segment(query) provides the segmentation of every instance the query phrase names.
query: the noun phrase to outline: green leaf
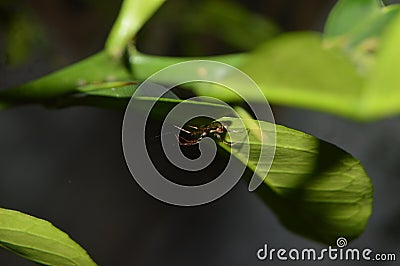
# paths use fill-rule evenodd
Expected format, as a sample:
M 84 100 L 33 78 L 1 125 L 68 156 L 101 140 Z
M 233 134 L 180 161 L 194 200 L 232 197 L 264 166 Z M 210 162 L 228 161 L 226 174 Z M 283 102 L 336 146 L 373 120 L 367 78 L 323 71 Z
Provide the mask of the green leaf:
M 75 242 L 66 234 L 58 229 L 48 222 L 17 211 L 0 208 L 0 246 L 17 254 L 27 259 L 46 265 L 96 265 L 83 248 Z
M 45 36 L 44 31 L 39 22 L 28 9 L 20 6 L 19 9 L 8 7 L 6 2 L 4 8 L 0 3 L 0 8 L 4 12 L 8 12 L 7 16 L 3 15 L 2 20 L 3 28 L 5 25 L 4 40 L 7 56 L 6 55 L 7 65 L 14 67 L 19 66 L 27 62 L 33 54 L 35 48 L 40 47 L 46 50 Z
M 400 81 L 396 72 L 399 67 L 400 57 L 399 51 L 400 39 L 398 28 L 400 28 L 400 12 L 391 22 L 382 37 L 382 43 L 376 56 L 376 61 L 368 75 L 362 74 L 352 62 L 339 50 L 324 48 L 321 36 L 315 33 L 288 33 L 268 42 L 248 55 L 240 68 L 256 82 L 270 103 L 303 108 L 326 112 L 361 121 L 366 121 L 400 113 L 400 95 L 398 87 Z M 234 102 L 239 100 L 238 96 L 227 89 L 214 85 L 196 84 L 193 90 L 199 95 L 214 97 L 230 102 Z M 246 101 L 259 101 L 258 96 L 249 89 L 244 96 Z M 236 77 L 227 75 L 221 82 L 232 84 Z M 399 10 L 397 6 L 393 10 Z
M 122 98 L 130 98 L 139 85 L 137 82 L 133 82 L 125 81 L 122 82 L 118 81 L 113 82 L 107 82 L 90 84 L 82 86 L 77 88 L 77 91 L 81 92 L 87 95 L 93 95 L 109 97 Z
M 360 77 L 350 62 L 337 53 L 324 49 L 321 45 L 321 39 L 319 35 L 312 33 L 293 33 L 281 37 L 267 44 L 254 52 L 248 60 L 248 63 L 244 65 L 240 68 L 250 75 L 262 89 L 267 98 L 276 103 L 291 103 L 300 106 L 316 107 L 334 111 L 352 114 L 351 104 L 360 92 L 362 81 Z
M 344 237 L 350 240 L 356 238 L 362 233 L 371 214 L 372 208 L 373 187 L 370 180 L 360 162 L 344 151 L 333 145 L 301 132 L 278 125 L 276 125 L 276 147 L 274 160 L 267 176 L 261 186 L 257 188 L 256 192 L 271 208 L 279 218 L 282 224 L 292 231 L 308 238 L 328 244 L 334 244 L 338 237 Z M 247 161 L 241 145 L 246 143 L 236 142 L 230 146 L 220 143 L 222 147 L 246 164 L 249 170 L 258 174 L 270 166 L 268 161 L 258 159 L 261 149 L 270 149 L 271 142 L 261 145 L 259 137 L 252 132 L 259 132 L 258 122 L 263 134 L 269 135 L 274 128 L 270 123 L 260 121 L 243 119 L 249 133 L 250 153 L 250 159 Z M 240 119 L 234 118 L 222 118 L 217 121 L 228 124 L 228 131 L 233 132 L 242 130 Z
M 339 53 L 331 50 L 324 49 L 321 44 L 321 39 L 319 35 L 314 33 L 291 33 L 276 39 L 255 51 L 241 68 L 252 77 L 261 88 L 268 99 L 278 103 L 295 103 L 293 104 L 330 108 L 336 112 L 353 112 L 349 105 L 359 94 L 362 86 L 362 80 L 351 63 Z
M 114 60 L 104 52 L 99 53 L 77 63 L 50 74 L 20 86 L 4 91 L 0 91 L 0 105 L 32 103 L 42 103 L 51 99 L 77 92 L 77 88 L 86 84 L 97 83 L 106 81 L 121 80 L 129 80 L 129 74 L 122 63 L 122 62 Z
M 10 106 L 6 103 L 4 103 L 0 101 L 0 110 L 8 108 Z
M 58 108 L 77 105 L 91 106 L 114 109 L 125 111 L 126 108 L 133 94 L 136 90 L 139 84 L 135 82 L 105 82 L 85 85 L 77 88 L 80 93 L 76 93 L 59 99 L 48 106 Z M 152 103 L 156 103 L 150 114 L 154 119 L 164 119 L 166 114 L 174 107 L 178 104 L 180 104 L 186 108 L 190 108 L 191 110 L 198 109 L 200 114 L 205 107 L 209 110 L 213 109 L 222 116 L 231 114 L 231 109 L 224 105 L 211 102 L 187 100 L 179 99 L 173 92 L 169 91 L 163 97 L 159 98 L 148 96 L 135 96 L 135 101 L 137 110 L 145 110 Z
M 377 118 L 396 114 L 400 114 L 400 90 L 399 86 L 400 82 L 400 77 L 398 71 L 400 67 L 400 30 L 400 13 L 388 27 L 382 39 L 382 43 L 377 55 L 376 63 L 370 75 L 367 77 L 365 87 L 365 93 L 363 96 L 364 105 L 369 107 L 371 115 L 372 116 Z
M 240 68 L 254 80 L 271 103 L 319 110 L 354 118 L 359 118 L 361 110 L 357 110 L 358 99 L 361 93 L 363 80 L 349 60 L 337 51 L 324 49 L 321 44 L 321 37 L 315 33 L 289 33 L 270 41 L 250 54 Z M 221 87 L 209 86 L 198 86 L 195 90 L 196 94 L 210 96 L 219 98 L 225 101 L 238 101 L 238 96 Z M 258 101 L 259 97 L 249 89 L 244 100 Z M 222 82 L 231 84 L 235 77 L 229 76 Z
M 324 45 L 327 47 L 339 47 L 351 60 L 357 67 L 360 73 L 368 76 L 370 71 L 374 64 L 375 60 L 375 54 L 379 47 L 380 43 L 380 39 L 386 28 L 397 14 L 400 12 L 400 5 L 393 5 L 384 7 L 382 1 L 372 0 L 340 0 L 330 14 L 325 27 L 324 38 Z
M 7 108 L 23 104 L 42 104 L 51 107 L 66 107 L 70 105 L 89 105 L 93 106 L 117 109 L 121 109 L 125 107 L 127 103 L 126 99 L 131 90 L 135 89 L 136 85 L 132 83 L 132 77 L 136 80 L 144 80 L 156 72 L 170 65 L 197 59 L 210 60 L 214 60 L 234 65 L 239 65 L 246 59 L 246 54 L 237 54 L 196 58 L 153 56 L 139 53 L 132 47 L 130 48 L 128 58 L 130 64 L 127 68 L 120 60 L 115 60 L 103 51 L 86 59 L 30 82 L 4 91 L 0 91 L 0 109 Z M 78 92 L 83 92 L 87 95 L 92 95 L 97 94 L 102 97 L 95 97 L 78 99 L 76 96 Z M 161 83 L 170 84 L 171 78 L 158 81 Z M 134 85 L 128 88 L 119 88 L 126 83 Z M 108 96 L 114 99 L 105 99 Z M 129 73 L 131 69 L 134 73 Z M 111 90 L 114 86 L 115 91 Z
M 324 33 L 326 37 L 330 38 L 348 34 L 355 30 L 362 25 L 367 21 L 369 16 L 378 12 L 383 5 L 383 3 L 379 0 L 339 0 L 335 6 L 330 13 L 326 23 Z
M 234 66 L 239 66 L 245 62 L 247 58 L 247 54 L 243 53 L 212 56 L 196 57 L 179 57 L 157 56 L 145 54 L 139 52 L 133 47 L 128 48 L 130 67 L 133 73 L 133 78 L 136 80 L 145 80 L 150 76 L 164 68 L 174 64 L 185 62 L 192 60 L 211 60 L 215 61 L 220 62 Z M 172 83 L 173 77 L 168 78 L 170 79 L 164 80 L 158 80 L 158 82 L 167 84 Z
M 347 49 L 352 48 L 356 49 L 358 48 L 362 48 L 364 43 L 373 41 L 378 42 L 377 47 L 381 38 L 387 27 L 392 21 L 400 12 L 400 5 L 392 5 L 390 6 L 380 8 L 379 12 L 375 12 L 369 16 L 366 20 L 364 24 L 354 30 L 347 35 Z M 369 48 L 369 53 L 373 52 L 378 47 Z
M 181 28 L 176 29 L 181 35 L 186 37 L 181 40 L 183 48 L 192 54 L 199 54 L 204 53 L 204 43 L 200 41 L 204 36 L 222 41 L 234 49 L 247 50 L 253 49 L 259 45 L 277 34 L 279 31 L 278 27 L 264 16 L 247 10 L 244 6 L 232 1 L 225 1 L 205 0 L 207 1 L 187 2 L 180 17 L 176 17 L 175 13 L 171 12 L 172 15 L 170 19 L 177 20 L 176 22 Z

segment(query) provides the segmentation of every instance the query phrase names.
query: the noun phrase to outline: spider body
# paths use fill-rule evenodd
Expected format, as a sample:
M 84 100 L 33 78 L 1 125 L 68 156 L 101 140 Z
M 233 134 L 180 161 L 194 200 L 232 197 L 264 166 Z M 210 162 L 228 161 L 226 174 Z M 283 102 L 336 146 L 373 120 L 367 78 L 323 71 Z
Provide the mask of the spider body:
M 203 138 L 209 137 L 217 141 L 230 145 L 230 143 L 226 142 L 224 138 L 227 132 L 226 128 L 219 122 L 212 122 L 211 124 L 197 127 L 198 126 L 188 126 L 193 130 L 189 130 L 182 128 L 177 127 L 183 132 L 187 133 L 189 136 L 188 140 L 180 135 L 179 135 L 178 139 L 179 143 L 179 145 L 184 146 L 189 146 L 198 144 Z

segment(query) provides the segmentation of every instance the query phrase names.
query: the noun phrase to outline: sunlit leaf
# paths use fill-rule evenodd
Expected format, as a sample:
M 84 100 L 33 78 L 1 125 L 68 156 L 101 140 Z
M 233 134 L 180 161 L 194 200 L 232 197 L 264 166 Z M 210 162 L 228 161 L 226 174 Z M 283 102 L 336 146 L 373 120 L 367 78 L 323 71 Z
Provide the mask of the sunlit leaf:
M 400 65 L 400 15 L 397 15 L 396 19 L 391 23 L 382 39 L 382 44 L 377 56 L 377 61 L 370 75 L 367 77 L 365 89 L 365 94 L 363 98 L 365 102 L 365 106 L 368 106 L 371 110 L 371 116 L 377 117 L 381 117 L 390 115 L 399 114 L 400 110 L 400 76 L 398 72 Z
M 139 84 L 135 82 L 123 81 L 122 82 L 118 81 L 112 82 L 107 82 L 88 84 L 77 88 L 77 91 L 84 93 L 86 95 L 92 95 L 109 97 L 118 98 L 128 98 L 132 97 L 133 93 L 137 88 Z
M 46 265 L 96 265 L 83 248 L 76 243 L 66 234 L 55 227 L 50 223 L 44 220 L 16 211 L 0 208 L 0 246 L 17 254 L 27 259 Z
M 0 91 L 0 105 L 8 103 L 14 104 L 33 103 L 42 103 L 47 100 L 77 92 L 77 88 L 84 85 L 106 81 L 123 80 L 129 80 L 129 74 L 122 62 L 114 60 L 104 52 L 101 52 L 86 59 L 50 74 L 17 87 L 4 91 Z
M 321 37 L 315 33 L 290 33 L 277 38 L 267 43 L 250 54 L 240 68 L 255 81 L 267 98 L 270 103 L 309 108 L 356 118 L 358 114 L 357 105 L 362 87 L 363 80 L 349 60 L 343 56 L 340 52 L 324 49 L 321 44 Z M 238 96 L 221 87 L 209 86 L 198 86 L 195 90 L 196 94 L 216 97 L 226 101 L 233 101 L 238 100 Z M 248 89 L 245 95 L 245 100 L 259 101 L 258 94 Z M 224 79 L 235 79 L 235 76 L 228 76 Z

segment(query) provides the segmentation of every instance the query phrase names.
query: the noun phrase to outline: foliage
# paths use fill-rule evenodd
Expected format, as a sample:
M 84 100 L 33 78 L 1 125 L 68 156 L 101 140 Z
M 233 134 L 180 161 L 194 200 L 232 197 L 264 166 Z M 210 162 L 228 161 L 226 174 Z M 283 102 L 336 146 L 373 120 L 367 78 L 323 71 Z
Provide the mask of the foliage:
M 64 233 L 48 222 L 19 212 L 0 208 L 0 246 L 30 260 L 47 265 L 96 265 L 88 255 L 85 250 L 72 240 Z
M 266 42 L 255 49 L 242 39 L 238 39 L 227 31 L 222 32 L 226 41 L 235 44 L 242 49 L 254 49 L 247 53 L 204 57 L 236 66 L 255 80 L 271 103 L 304 108 L 331 113 L 353 119 L 366 121 L 400 113 L 399 92 L 397 88 L 400 76 L 396 74 L 400 60 L 399 5 L 385 6 L 378 0 L 340 0 L 330 14 L 323 33 L 305 32 L 286 33 L 269 40 L 277 31 L 274 26 L 253 16 L 252 24 L 267 31 Z M 333 145 L 301 132 L 277 125 L 277 148 L 275 158 L 268 176 L 257 193 L 272 209 L 286 227 L 294 232 L 318 241 L 331 244 L 340 236 L 354 239 L 362 233 L 372 210 L 372 185 L 362 166 L 355 158 Z M 107 41 L 104 50 L 78 63 L 23 85 L 0 92 L 0 108 L 9 108 L 23 104 L 39 104 L 57 108 L 76 105 L 90 105 L 105 108 L 124 109 L 137 85 L 155 72 L 173 63 L 183 62 L 195 58 L 154 56 L 139 52 L 132 41 L 144 24 L 164 1 L 125 0 Z M 0 213 L 0 245 L 32 260 L 45 264 L 67 265 L 71 263 L 88 265 L 93 262 L 82 249 L 64 234 L 45 221 L 13 211 L 2 209 Z M 240 100 L 236 95 L 220 87 L 197 85 L 185 87 L 197 95 L 213 96 L 234 105 Z M 162 98 L 153 116 L 160 118 L 175 105 L 184 101 Z M 268 123 L 252 120 L 247 113 L 243 112 L 249 133 L 256 130 L 269 131 Z M 214 23 L 223 23 L 221 12 L 212 16 L 216 3 L 209 0 L 202 11 Z M 256 158 L 262 145 L 253 134 L 251 141 L 251 153 Z M 225 150 L 244 162 L 243 155 L 239 149 L 221 144 Z M 236 6 L 230 5 L 228 11 L 236 14 L 243 19 L 252 17 L 246 12 L 241 12 Z M 258 175 L 256 162 L 252 161 L 245 163 L 249 172 Z M 265 40 L 258 31 L 250 34 L 260 42 Z M 249 92 L 246 98 L 256 102 L 260 100 Z M 228 120 L 235 127 L 235 119 L 222 117 L 220 121 Z M 201 19 L 193 18 L 194 26 L 200 27 Z M 159 83 L 168 83 L 175 77 L 169 77 Z M 185 103 L 194 106 L 199 103 L 189 101 Z M 218 108 L 224 107 L 209 103 L 203 103 Z M 254 128 L 254 122 L 261 127 Z M 150 99 L 140 99 L 144 102 Z

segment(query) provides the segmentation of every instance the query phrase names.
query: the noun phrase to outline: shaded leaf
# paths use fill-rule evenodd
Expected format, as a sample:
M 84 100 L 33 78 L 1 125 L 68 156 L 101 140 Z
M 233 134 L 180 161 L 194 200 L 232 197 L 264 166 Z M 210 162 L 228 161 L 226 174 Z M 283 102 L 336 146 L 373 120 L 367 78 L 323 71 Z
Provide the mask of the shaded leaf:
M 18 8 L 6 7 L 9 3 L 5 2 L 5 9 L 3 12 L 9 11 L 8 17 L 9 21 L 5 21 L 6 26 L 5 37 L 4 39 L 7 53 L 6 62 L 11 66 L 19 66 L 25 63 L 33 55 L 35 47 L 43 47 L 45 42 L 45 35 L 42 27 L 28 9 L 20 6 Z M 2 4 L 0 4 L 0 13 L 2 10 Z
M 91 106 L 121 110 L 125 111 L 126 108 L 133 94 L 136 90 L 139 84 L 132 82 L 107 82 L 105 83 L 91 84 L 77 88 L 80 93 L 71 94 L 67 97 L 61 98 L 54 102 L 48 104 L 48 106 L 59 108 L 76 105 Z M 179 104 L 184 108 L 189 108 L 192 110 L 198 110 L 198 113 L 202 113 L 205 109 L 209 111 L 214 110 L 222 116 L 227 115 L 231 113 L 231 108 L 217 103 L 203 101 L 185 100 L 179 99 L 175 94 L 169 91 L 160 98 L 148 96 L 143 96 L 135 97 L 135 102 L 139 105 L 134 107 L 138 110 L 146 110 L 151 104 L 155 103 L 150 114 L 154 119 L 164 119 L 170 110 Z M 147 92 L 149 96 L 152 93 Z
M 371 214 L 372 208 L 373 187 L 369 178 L 358 160 L 337 147 L 302 132 L 276 125 L 276 147 L 274 160 L 266 178 L 256 192 L 273 210 L 284 226 L 296 233 L 327 244 L 334 244 L 338 237 L 345 237 L 350 240 L 356 238 L 362 233 Z M 248 166 L 248 170 L 258 174 L 264 168 L 269 167 L 268 161 L 258 160 L 261 149 L 270 149 L 268 142 L 262 145 L 259 138 L 251 132 L 259 131 L 259 127 L 253 128 L 259 122 L 263 134 L 270 134 L 274 128 L 270 123 L 253 120 L 249 121 L 243 120 L 249 133 L 250 148 L 251 146 L 249 161 L 247 162 L 239 141 L 230 147 L 224 144 L 220 145 Z M 238 118 L 224 118 L 217 121 L 229 124 L 229 131 L 241 130 L 241 124 Z M 255 170 L 258 163 L 259 170 Z
M 178 18 L 176 18 L 174 13 L 172 13 L 171 19 L 179 19 L 177 25 L 183 29 L 176 29 L 186 38 L 182 38 L 182 49 L 192 54 L 195 53 L 199 54 L 204 53 L 204 41 L 204 36 L 207 36 L 207 39 L 214 39 L 219 40 L 235 49 L 246 50 L 253 49 L 259 45 L 277 34 L 279 31 L 278 27 L 264 16 L 249 11 L 237 3 L 230 1 L 222 1 L 209 0 L 198 2 L 189 2 L 183 11 L 186 11 Z M 217 48 L 213 47 L 214 51 Z
M 83 248 L 75 242 L 66 234 L 55 227 L 50 223 L 44 220 L 16 211 L 0 208 L 0 246 L 17 254 L 27 259 L 46 265 L 96 265 Z

